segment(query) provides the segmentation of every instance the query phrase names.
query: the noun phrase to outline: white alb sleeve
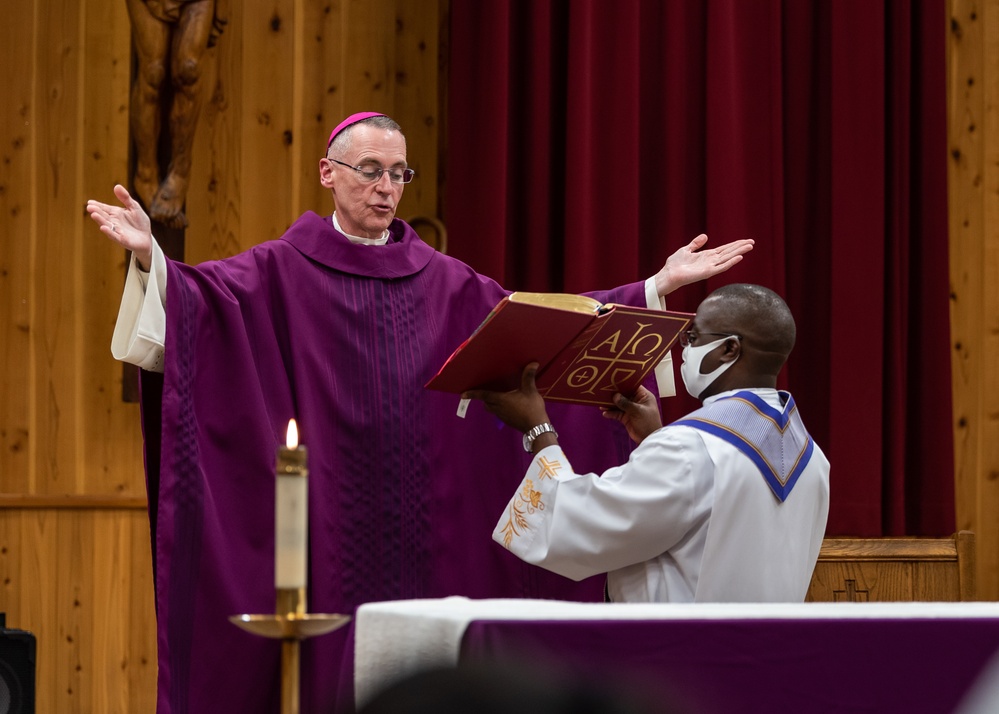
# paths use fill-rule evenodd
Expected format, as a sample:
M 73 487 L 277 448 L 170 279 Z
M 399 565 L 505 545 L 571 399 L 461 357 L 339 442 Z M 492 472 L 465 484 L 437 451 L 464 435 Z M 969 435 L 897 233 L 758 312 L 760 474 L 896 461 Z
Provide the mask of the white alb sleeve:
M 659 362 L 654 371 L 660 398 L 675 396 L 676 392 L 671 352 L 667 352 L 664 358 Z M 665 299 L 657 294 L 654 276 L 645 280 L 645 294 L 648 309 L 665 310 Z
M 166 324 L 166 284 L 167 276 L 166 259 L 158 243 L 154 239 L 152 247 L 152 263 L 148 274 L 140 268 L 133 253 L 130 263 L 118 316 L 112 339 L 111 350 L 115 359 L 135 365 L 147 371 L 163 372 L 163 364 Z
M 492 538 L 521 559 L 576 581 L 658 557 L 680 542 L 695 524 L 704 518 L 711 478 L 695 478 L 696 474 L 710 474 L 710 460 L 696 431 L 666 428 L 651 434 L 637 447 L 626 464 L 609 469 L 602 474 L 576 474 L 561 448 L 555 445 L 544 448 L 536 454 L 521 483 L 494 528 Z

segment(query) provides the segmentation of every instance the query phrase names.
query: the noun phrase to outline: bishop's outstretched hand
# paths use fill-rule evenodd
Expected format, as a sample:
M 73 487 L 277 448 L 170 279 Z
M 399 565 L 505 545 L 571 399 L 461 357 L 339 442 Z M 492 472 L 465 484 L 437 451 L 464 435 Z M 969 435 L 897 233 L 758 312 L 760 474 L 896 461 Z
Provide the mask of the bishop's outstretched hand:
M 743 256 L 754 248 L 754 239 L 744 239 L 731 242 L 715 248 L 704 249 L 709 237 L 705 234 L 700 234 L 688 244 L 671 255 L 655 277 L 657 293 L 662 297 L 685 285 L 709 278 L 728 270 L 742 260 Z
M 150 220 L 141 206 L 124 187 L 119 184 L 114 187 L 115 195 L 121 203 L 120 206 L 102 203 L 94 200 L 88 200 L 86 209 L 91 218 L 105 235 L 136 255 L 140 267 L 148 271 L 151 264 L 153 239 Z

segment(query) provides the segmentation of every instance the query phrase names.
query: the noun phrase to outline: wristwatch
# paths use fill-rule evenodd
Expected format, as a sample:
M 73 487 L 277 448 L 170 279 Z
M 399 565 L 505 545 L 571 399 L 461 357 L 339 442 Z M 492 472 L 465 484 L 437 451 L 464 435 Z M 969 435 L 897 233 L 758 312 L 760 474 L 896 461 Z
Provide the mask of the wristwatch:
M 523 445 L 526 452 L 531 453 L 534 440 L 543 433 L 551 433 L 557 438 L 558 436 L 552 424 L 546 422 L 532 428 L 523 435 Z

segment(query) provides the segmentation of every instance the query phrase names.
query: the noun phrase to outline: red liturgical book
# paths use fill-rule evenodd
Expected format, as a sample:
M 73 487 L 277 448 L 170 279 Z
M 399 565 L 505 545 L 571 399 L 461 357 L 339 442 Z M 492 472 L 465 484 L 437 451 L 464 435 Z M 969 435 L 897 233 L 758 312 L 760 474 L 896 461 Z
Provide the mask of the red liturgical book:
M 568 294 L 515 292 L 501 301 L 476 330 L 448 359 L 425 387 L 457 394 L 475 388 L 503 391 L 519 388 L 523 366 L 535 360 L 540 365 L 536 382 L 540 393 L 548 400 L 595 405 L 611 405 L 615 392 L 631 395 L 671 348 L 681 331 L 686 330 L 694 317 L 691 313 L 655 310 L 614 304 L 602 304 L 585 296 Z

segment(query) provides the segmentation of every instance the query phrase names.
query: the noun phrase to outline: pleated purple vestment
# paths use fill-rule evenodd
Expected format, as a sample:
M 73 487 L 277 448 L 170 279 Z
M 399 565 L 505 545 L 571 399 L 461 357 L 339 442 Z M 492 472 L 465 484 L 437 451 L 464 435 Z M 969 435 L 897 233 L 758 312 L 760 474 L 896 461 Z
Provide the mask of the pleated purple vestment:
M 293 417 L 309 454 L 309 612 L 350 614 L 363 602 L 422 597 L 540 597 L 593 600 L 602 598 L 602 578 L 577 584 L 521 562 L 490 539 L 492 528 L 529 462 L 518 433 L 502 425 L 474 401 L 464 419 L 456 417 L 458 396 L 423 389 L 423 385 L 508 291 L 462 263 L 432 250 L 402 220 L 394 221 L 387 246 L 353 245 L 318 214 L 306 213 L 282 236 L 229 259 L 193 266 L 169 262 L 164 375 L 143 372 L 143 414 L 157 604 L 160 714 L 279 711 L 280 643 L 245 633 L 227 620 L 233 614 L 275 612 L 274 563 L 275 454 Z M 351 627 L 302 644 L 302 712 L 332 712 L 351 699 Z M 550 405 L 549 413 L 577 470 L 601 470 L 625 460 L 631 447 L 625 431 L 594 408 Z M 637 283 L 609 292 L 591 294 L 599 300 L 644 305 L 643 285 Z

